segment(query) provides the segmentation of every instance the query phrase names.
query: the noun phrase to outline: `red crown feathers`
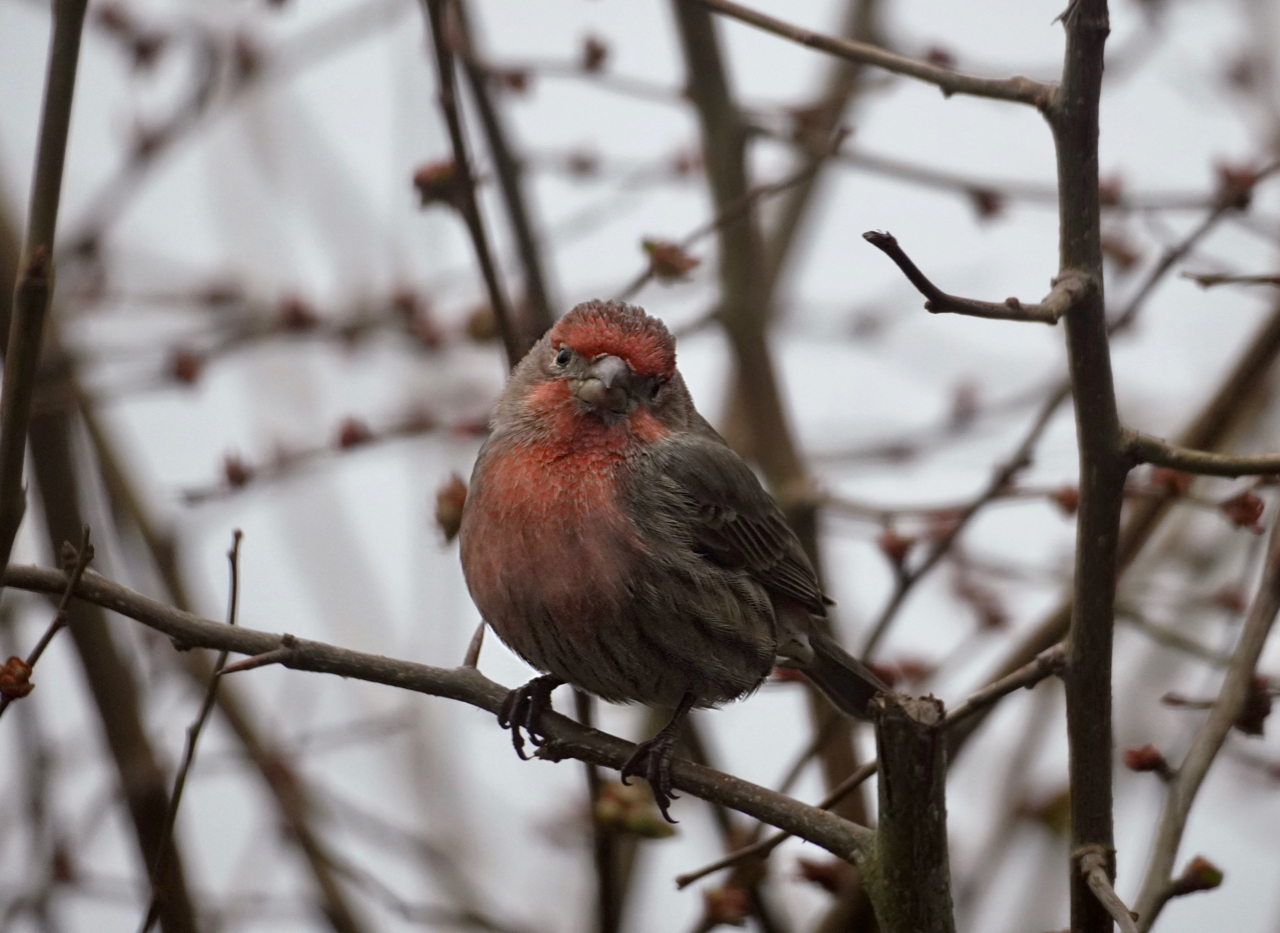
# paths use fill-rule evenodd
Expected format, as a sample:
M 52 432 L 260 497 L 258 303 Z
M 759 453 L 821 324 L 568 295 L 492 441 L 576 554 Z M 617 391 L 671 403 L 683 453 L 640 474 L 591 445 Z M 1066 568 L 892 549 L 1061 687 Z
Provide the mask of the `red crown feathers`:
M 638 375 L 670 379 L 675 374 L 675 339 L 660 320 L 645 313 L 642 309 L 619 302 L 590 301 L 578 305 L 553 327 L 549 336 L 553 346 L 566 345 L 583 358 L 589 360 L 605 354 L 616 356 L 626 361 Z

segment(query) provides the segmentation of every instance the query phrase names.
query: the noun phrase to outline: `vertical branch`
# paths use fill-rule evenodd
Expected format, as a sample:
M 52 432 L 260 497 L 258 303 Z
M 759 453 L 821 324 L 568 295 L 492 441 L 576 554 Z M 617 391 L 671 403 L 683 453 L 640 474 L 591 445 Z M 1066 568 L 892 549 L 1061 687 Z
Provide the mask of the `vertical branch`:
M 510 366 L 514 367 L 523 356 L 526 348 L 516 331 L 510 306 L 506 299 L 488 243 L 477 199 L 475 180 L 469 158 L 457 94 L 450 30 L 453 24 L 449 19 L 448 0 L 422 0 L 427 12 L 437 68 L 438 91 L 441 108 L 446 121 L 454 156 L 456 207 L 462 215 L 468 230 Z
M 55 0 L 42 114 L 25 243 L 19 265 L 0 398 L 0 566 L 6 566 L 26 507 L 22 480 L 30 413 L 44 324 L 53 285 L 53 251 L 63 172 L 86 0 Z
M 1107 0 L 1071 0 L 1064 17 L 1067 39 L 1061 90 L 1048 114 L 1055 138 L 1059 180 L 1060 272 L 1081 271 L 1090 285 L 1065 317 L 1069 368 L 1075 404 L 1081 481 L 1066 692 L 1071 798 L 1071 930 L 1075 933 L 1110 933 L 1114 922 L 1073 861 L 1084 850 L 1105 853 L 1105 873 L 1113 881 L 1115 872 L 1113 829 L 1111 675 L 1119 529 L 1127 462 L 1123 453 L 1112 376 L 1105 316 L 1098 183 L 1099 110 L 1104 46 L 1109 30 Z
M 494 164 L 500 188 L 507 210 L 524 274 L 525 300 L 528 317 L 521 340 L 525 350 L 554 323 L 555 315 L 549 298 L 541 253 L 530 217 L 522 183 L 522 165 L 513 152 L 504 126 L 490 90 L 489 73 L 476 56 L 465 0 L 455 0 L 454 10 L 457 14 L 463 49 L 462 63 Z
M 617 933 L 621 926 L 622 912 L 625 891 L 622 883 L 620 859 L 620 840 L 617 834 L 601 823 L 597 811 L 602 783 L 598 766 L 589 762 L 584 762 L 587 781 L 593 839 L 593 852 L 597 881 L 597 917 L 596 928 L 599 933 Z M 576 718 L 585 727 L 594 729 L 593 700 L 589 694 L 575 688 L 574 693 Z
M 879 815 L 874 858 L 863 870 L 876 907 L 877 917 L 885 933 L 954 933 L 945 809 L 946 745 L 942 703 L 932 697 L 915 699 L 881 695 L 872 701 L 880 760 Z
M 163 840 L 166 844 L 171 840 L 190 769 L 194 763 L 198 741 L 213 709 L 222 673 L 230 653 L 224 649 L 219 654 L 208 682 L 203 700 L 196 717 L 187 730 L 187 739 L 183 756 L 176 773 L 165 819 Z M 158 919 L 165 892 L 159 881 L 165 866 L 165 859 L 170 847 L 162 844 L 158 852 L 150 874 L 152 894 L 147 913 L 139 933 L 147 933 Z M 243 535 L 240 529 L 234 529 L 232 545 L 227 555 L 230 567 L 230 576 L 227 615 L 227 626 L 236 626 L 238 614 L 239 588 L 239 553 Z

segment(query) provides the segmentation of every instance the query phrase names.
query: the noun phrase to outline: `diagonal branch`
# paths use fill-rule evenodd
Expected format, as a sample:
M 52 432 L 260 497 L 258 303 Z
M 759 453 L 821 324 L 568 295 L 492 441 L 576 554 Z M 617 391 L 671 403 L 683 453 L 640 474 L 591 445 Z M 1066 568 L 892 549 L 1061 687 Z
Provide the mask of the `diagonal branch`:
M 1025 304 L 1013 296 L 999 303 L 976 300 L 950 295 L 942 291 L 927 278 L 901 248 L 895 238 L 887 232 L 870 231 L 863 234 L 863 238 L 889 256 L 899 267 L 912 284 L 927 298 L 924 308 L 932 313 L 952 313 L 991 319 L 1046 323 L 1054 326 L 1088 290 L 1090 278 L 1083 270 L 1071 268 L 1062 269 L 1052 284 L 1052 290 L 1041 303 Z
M 458 208 L 468 230 L 510 366 L 514 367 L 524 355 L 526 346 L 517 333 L 510 306 L 506 298 L 488 242 L 476 194 L 476 183 L 469 158 L 455 81 L 454 57 L 448 32 L 452 25 L 448 20 L 447 0 L 423 0 L 427 13 L 437 67 L 438 92 L 441 109 L 445 118 L 452 146 L 456 179 L 453 190 Z
M 718 803 L 789 831 L 847 860 L 864 858 L 872 831 L 776 792 L 713 769 L 675 759 L 672 770 L 674 786 L 704 800 Z M 330 644 L 296 638 L 282 664 L 292 669 L 332 674 L 464 702 L 496 714 L 509 691 L 470 667 L 446 669 L 341 648 Z M 221 624 L 169 606 L 91 572 L 86 572 L 74 590 L 78 598 L 118 613 L 167 635 L 179 649 L 206 648 L 253 656 L 280 648 L 289 636 Z M 586 728 L 563 716 L 547 713 L 541 724 L 551 743 L 540 748 L 539 756 L 549 760 L 575 759 L 617 769 L 622 767 L 636 749 L 634 744 L 596 730 Z M 62 572 L 30 566 L 12 566 L 3 574 L 4 585 L 42 593 L 61 593 L 68 581 Z
M 485 134 L 502 195 L 506 205 L 517 250 L 525 275 L 525 300 L 527 305 L 528 319 L 523 345 L 527 346 L 555 323 L 555 315 L 549 296 L 540 247 L 529 212 L 525 190 L 522 184 L 522 164 L 513 151 L 503 122 L 490 90 L 491 74 L 476 56 L 465 0 L 454 0 L 453 9 L 457 14 L 461 45 L 461 61 Z
M 1280 473 L 1280 454 L 1242 455 L 1230 455 L 1192 449 L 1169 443 L 1158 438 L 1135 431 L 1126 431 L 1126 451 L 1136 462 L 1157 465 L 1196 474 L 1229 477 L 1272 474 Z
M 1086 848 L 1078 857 L 1080 872 L 1099 902 L 1107 911 L 1123 933 L 1137 933 L 1134 917 L 1114 889 L 1107 871 L 1108 855 L 1096 847 Z
M 876 46 L 810 31 L 727 0 L 680 0 L 680 2 L 697 2 L 711 10 L 794 42 L 861 64 L 869 65 L 935 85 L 946 95 L 961 94 L 995 99 L 1031 105 L 1043 110 L 1050 108 L 1057 100 L 1058 88 L 1020 76 L 1004 79 L 986 78 L 959 73 L 949 69 L 889 52 Z
M 1280 608 L 1280 534 L 1273 528 L 1271 542 L 1261 581 L 1219 694 L 1208 717 L 1197 733 L 1188 752 L 1169 785 L 1149 862 L 1135 906 L 1140 915 L 1139 930 L 1148 931 L 1174 891 L 1171 872 L 1195 796 L 1229 732 L 1246 704 L 1254 680 L 1257 663 Z

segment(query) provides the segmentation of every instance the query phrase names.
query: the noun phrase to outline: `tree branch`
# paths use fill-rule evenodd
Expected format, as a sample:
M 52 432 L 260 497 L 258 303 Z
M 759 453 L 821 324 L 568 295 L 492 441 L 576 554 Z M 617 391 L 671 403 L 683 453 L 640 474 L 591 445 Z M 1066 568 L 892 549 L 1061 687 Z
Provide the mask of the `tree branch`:
M 485 134 L 525 276 L 525 298 L 528 318 L 522 342 L 525 349 L 554 324 L 555 316 L 549 297 L 538 238 L 535 234 L 521 180 L 522 165 L 511 149 L 506 130 L 490 90 L 491 75 L 476 56 L 465 0 L 454 0 L 453 10 L 457 13 L 460 36 L 462 40 L 462 64 Z
M 881 693 L 871 702 L 882 774 L 879 784 L 879 819 L 872 870 L 863 873 L 877 908 L 877 918 L 884 933 L 953 933 L 955 926 L 951 892 L 946 825 L 945 786 L 946 772 L 943 703 L 932 697 L 915 699 Z
M 25 509 L 25 496 L 22 483 L 28 428 L 44 324 L 52 292 L 54 271 L 53 251 L 81 36 L 87 0 L 57 0 L 52 4 L 53 19 L 40 130 L 25 241 L 17 275 L 0 398 L 0 566 L 7 565 Z
M 1104 875 L 1114 878 L 1112 683 L 1114 614 L 1120 524 L 1125 480 L 1130 464 L 1124 453 L 1112 375 L 1104 297 L 1098 180 L 1099 109 L 1105 44 L 1109 31 L 1107 0 L 1072 0 L 1063 18 L 1066 40 L 1062 85 L 1048 116 L 1053 132 L 1058 166 L 1061 270 L 1082 270 L 1091 284 L 1066 319 L 1069 370 L 1075 406 L 1081 480 L 1067 672 L 1065 679 L 1069 754 L 1071 845 L 1073 853 L 1092 847 L 1104 854 Z M 1086 876 L 1071 868 L 1071 933 L 1110 933 L 1114 921 L 1090 888 Z
M 459 701 L 496 714 L 509 690 L 469 667 L 446 669 L 345 649 L 325 643 L 222 624 L 173 608 L 88 571 L 75 588 L 77 598 L 116 612 L 169 636 L 179 650 L 206 648 L 252 656 L 278 649 L 288 639 L 293 645 L 280 663 L 291 669 L 332 674 Z M 847 860 L 863 858 L 873 831 L 763 787 L 677 758 L 672 769 L 674 786 L 707 801 L 718 803 L 789 831 Z M 617 769 L 628 760 L 636 745 L 581 725 L 559 714 L 546 714 L 541 724 L 552 744 L 541 747 L 538 756 L 551 761 L 571 758 Z M 12 566 L 3 574 L 4 585 L 42 593 L 61 593 L 68 581 L 62 572 L 30 566 Z
M 1032 687 L 1048 677 L 1061 672 L 1065 664 L 1066 652 L 1065 645 L 1060 644 L 1047 649 L 1023 667 L 977 691 L 946 714 L 944 725 L 949 729 L 968 718 L 993 706 L 1002 698 L 1020 689 Z M 682 888 L 716 871 L 732 866 L 749 857 L 768 854 L 792 834 L 782 832 L 742 848 L 694 871 L 676 876 L 677 888 Z M 832 791 L 817 805 L 824 810 L 833 806 L 856 787 L 877 773 L 879 766 L 878 761 L 874 760 L 861 766 Z
M 1196 474 L 1229 477 L 1280 473 L 1280 454 L 1242 455 L 1230 455 L 1191 449 L 1172 444 L 1158 438 L 1135 431 L 1126 431 L 1125 450 L 1136 462 L 1157 465 Z
M 952 70 L 895 54 L 875 46 L 810 31 L 727 0 L 679 0 L 700 3 L 709 9 L 778 36 L 850 61 L 873 66 L 938 86 L 945 95 L 961 94 L 1027 104 L 1042 110 L 1048 110 L 1057 100 L 1058 88 L 1020 76 L 1004 79 L 992 79 L 962 74 Z
M 1209 715 L 1198 731 L 1182 763 L 1170 782 L 1151 854 L 1135 906 L 1139 914 L 1139 930 L 1143 933 L 1151 928 L 1164 905 L 1175 890 L 1170 876 L 1190 810 L 1200 786 L 1227 736 L 1248 700 L 1258 661 L 1280 608 L 1280 534 L 1273 525 L 1271 541 L 1260 584 L 1226 674 L 1222 687 Z
M 1120 928 L 1121 933 L 1138 933 L 1132 914 L 1115 891 L 1107 871 L 1108 855 L 1094 847 L 1086 850 L 1078 855 L 1080 872 L 1100 904 L 1104 907 Z
M 453 151 L 456 176 L 452 191 L 457 197 L 456 206 L 462 215 L 470 236 L 510 367 L 514 367 L 523 356 L 527 348 L 516 331 L 511 309 L 506 297 L 489 247 L 477 198 L 474 175 L 471 169 L 456 88 L 453 52 L 448 32 L 452 26 L 447 20 L 447 0 L 422 0 L 427 12 L 437 67 L 438 90 L 440 105 L 446 121 Z
M 991 319 L 1046 323 L 1054 326 L 1088 290 L 1089 276 L 1081 270 L 1069 268 L 1062 270 L 1052 284 L 1052 290 L 1041 303 L 1026 305 L 1013 296 L 1000 303 L 982 301 L 949 295 L 938 288 L 925 276 L 901 248 L 895 238 L 887 232 L 870 231 L 863 234 L 863 238 L 889 256 L 899 267 L 912 284 L 927 298 L 924 308 L 932 313 L 952 313 Z

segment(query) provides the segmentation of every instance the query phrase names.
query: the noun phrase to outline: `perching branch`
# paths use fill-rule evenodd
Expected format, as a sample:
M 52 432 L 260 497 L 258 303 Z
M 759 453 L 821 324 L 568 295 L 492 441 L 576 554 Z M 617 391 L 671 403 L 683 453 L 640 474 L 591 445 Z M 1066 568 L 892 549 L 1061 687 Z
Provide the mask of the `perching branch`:
M 87 0 L 56 0 L 52 6 L 53 19 L 43 105 L 25 242 L 17 276 L 0 399 L 0 566 L 7 565 L 25 509 L 25 496 L 22 483 L 29 422 L 44 324 L 53 288 L 53 250 L 81 36 Z
M 1052 284 L 1052 290 L 1041 303 L 1026 305 L 1013 296 L 999 303 L 976 300 L 950 295 L 935 286 L 919 269 L 901 248 L 895 238 L 887 232 L 870 231 L 863 234 L 863 238 L 889 256 L 899 267 L 912 284 L 927 298 L 924 308 L 932 313 L 952 313 L 991 319 L 1045 323 L 1055 325 L 1085 293 L 1089 285 L 1089 276 L 1080 270 L 1068 268 L 1061 271 Z
M 1167 900 L 1176 892 L 1171 874 L 1188 816 L 1197 793 L 1208 771 L 1249 697 L 1258 661 L 1280 608 L 1280 533 L 1273 527 L 1271 541 L 1258 590 L 1244 625 L 1221 689 L 1209 715 L 1197 733 L 1186 756 L 1168 785 L 1167 794 L 1149 861 L 1135 908 L 1139 914 L 1139 930 L 1143 933 L 1150 929 Z
M 763 787 L 677 758 L 672 769 L 674 786 L 697 797 L 735 809 L 808 840 L 848 861 L 864 857 L 872 831 Z M 291 669 L 326 673 L 457 700 L 496 714 L 509 691 L 468 666 L 446 669 L 345 649 L 328 644 L 297 638 L 280 664 Z M 221 624 L 169 606 L 87 571 L 75 589 L 77 598 L 124 615 L 170 637 L 178 649 L 206 648 L 252 656 L 280 649 L 287 636 Z M 587 729 L 562 715 L 546 714 L 541 724 L 551 743 L 540 748 L 539 756 L 552 761 L 572 758 L 617 769 L 634 753 L 634 744 L 596 730 Z M 62 572 L 29 566 L 14 566 L 5 571 L 4 585 L 35 592 L 60 593 L 67 583 Z
M 994 79 L 962 74 L 953 70 L 892 53 L 875 46 L 810 31 L 727 0 L 682 0 L 682 2 L 698 2 L 715 12 L 725 15 L 791 41 L 855 62 L 880 68 L 938 86 L 945 95 L 962 94 L 1027 104 L 1045 111 L 1055 104 L 1059 93 L 1057 87 L 1020 76 L 1004 79 Z
M 1126 451 L 1136 462 L 1171 468 L 1195 474 L 1229 477 L 1280 473 L 1280 454 L 1242 455 L 1229 455 L 1185 448 L 1136 431 L 1126 431 Z

